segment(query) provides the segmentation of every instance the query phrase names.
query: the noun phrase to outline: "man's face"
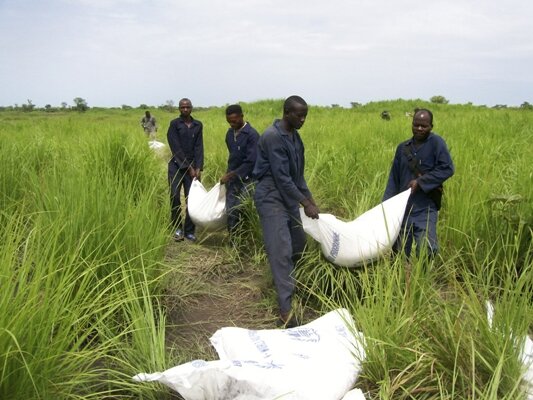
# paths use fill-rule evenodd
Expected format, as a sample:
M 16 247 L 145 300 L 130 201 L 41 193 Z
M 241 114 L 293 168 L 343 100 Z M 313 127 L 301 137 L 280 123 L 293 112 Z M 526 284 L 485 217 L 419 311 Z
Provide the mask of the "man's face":
M 237 130 L 241 128 L 244 124 L 243 115 L 234 113 L 226 116 L 226 119 L 228 123 L 232 129 Z
M 416 113 L 413 119 L 412 130 L 413 136 L 416 141 L 421 142 L 427 139 L 431 131 L 432 127 L 431 118 L 427 112 L 423 111 Z
M 179 106 L 180 113 L 182 117 L 189 117 L 192 111 L 192 105 L 190 101 L 180 101 Z
M 293 103 L 291 107 L 285 116 L 286 121 L 288 122 L 291 128 L 295 129 L 299 129 L 303 126 L 307 116 L 308 110 L 308 106 L 297 103 Z

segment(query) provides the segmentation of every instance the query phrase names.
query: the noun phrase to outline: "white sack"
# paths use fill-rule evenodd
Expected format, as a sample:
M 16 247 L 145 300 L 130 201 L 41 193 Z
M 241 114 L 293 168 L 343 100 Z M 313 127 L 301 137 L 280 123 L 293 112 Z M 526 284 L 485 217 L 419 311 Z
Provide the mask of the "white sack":
M 346 394 L 342 399 L 343 400 L 364 400 L 366 399 L 363 392 L 362 393 L 361 389 L 353 389 L 347 393 Z
M 401 225 L 411 190 L 408 189 L 373 208 L 349 223 L 342 221 L 330 214 L 319 214 L 319 219 L 312 219 L 306 216 L 302 208 L 300 212 L 304 231 L 320 243 L 323 254 L 328 260 L 337 265 L 344 266 L 354 266 L 377 258 L 391 249 L 400 231 Z
M 194 179 L 190 188 L 187 205 L 189 214 L 194 224 L 208 230 L 216 230 L 226 226 L 227 217 L 225 212 L 226 194 L 226 187 L 218 182 L 211 190 L 207 191 L 199 180 Z
M 156 140 L 154 140 L 149 142 L 149 147 L 154 150 L 157 150 L 162 149 L 166 147 L 165 144 Z
M 141 373 L 133 377 L 134 381 L 143 382 L 157 381 L 169 387 L 180 394 L 186 400 L 209 400 L 222 399 L 255 400 L 272 399 L 276 398 L 276 392 L 268 386 L 271 380 L 278 381 L 283 378 L 283 373 L 278 369 L 274 369 L 273 365 L 262 364 L 252 361 L 212 361 L 196 360 L 169 369 L 161 373 L 155 373 L 149 374 Z
M 521 352 L 520 358 L 524 368 L 523 377 L 526 387 L 527 400 L 533 400 L 533 340 L 526 334 L 524 338 L 524 342 L 522 347 Z M 495 310 L 493 305 L 490 301 L 486 301 L 487 315 L 488 323 L 491 328 L 493 324 L 494 314 Z
M 273 400 L 281 397 L 285 400 L 341 400 L 346 394 L 348 399 L 364 399 L 358 391 L 347 394 L 355 382 L 361 367 L 358 360 L 364 359 L 361 334 L 356 332 L 348 310 L 340 309 L 331 312 L 306 325 L 290 329 L 254 330 L 239 328 L 221 328 L 210 339 L 221 360 L 209 361 L 198 360 L 172 368 L 162 373 L 136 375 L 133 379 L 137 381 L 158 381 L 177 391 L 187 400 L 238 399 L 245 400 Z
M 522 351 L 522 362 L 524 366 L 524 379 L 527 385 L 527 390 L 528 400 L 533 400 L 533 342 L 530 337 L 526 335 L 524 345 Z

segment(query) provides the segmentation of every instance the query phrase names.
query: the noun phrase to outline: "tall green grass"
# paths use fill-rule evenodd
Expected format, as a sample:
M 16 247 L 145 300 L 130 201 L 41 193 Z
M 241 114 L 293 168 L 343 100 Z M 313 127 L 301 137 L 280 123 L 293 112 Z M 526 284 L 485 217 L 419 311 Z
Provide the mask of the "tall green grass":
M 410 137 L 411 119 L 404 115 L 416 107 L 428 107 L 435 113 L 434 130 L 446 139 L 457 171 L 445 185 L 444 207 L 439 216 L 440 255 L 428 265 L 424 260 L 385 259 L 353 269 L 335 267 L 324 259 L 317 244 L 311 242 L 296 272 L 300 290 L 296 300 L 304 306 L 325 310 L 341 306 L 349 308 L 366 340 L 366 356 L 359 384 L 371 399 L 514 399 L 523 397 L 518 349 L 533 320 L 532 281 L 533 176 L 530 164 L 533 157 L 533 113 L 515 109 L 496 110 L 462 105 L 432 105 L 420 100 L 374 102 L 355 109 L 312 107 L 301 133 L 306 147 L 306 178 L 321 211 L 349 220 L 380 203 L 396 145 Z M 137 372 L 162 370 L 173 364 L 173 355 L 165 346 L 165 314 L 158 297 L 167 280 L 161 278 L 168 269 L 162 262 L 168 235 L 168 201 L 165 158 L 157 158 L 148 148 L 138 121 L 143 114 L 137 110 L 90 110 L 86 113 L 0 113 L 0 281 L 0 398 L 54 398 L 155 397 L 149 385 L 134 385 L 129 378 Z M 227 129 L 223 106 L 192 113 L 204 123 L 205 163 L 203 182 L 208 188 L 225 173 L 227 154 L 223 140 Z M 244 202 L 245 221 L 234 251 L 234 260 L 265 264 L 260 228 L 252 201 Z M 260 132 L 281 115 L 282 99 L 243 103 L 245 118 Z M 160 124 L 158 139 L 166 143 L 166 126 L 176 115 L 159 110 L 153 112 Z M 486 301 L 493 302 L 496 311 L 492 326 L 486 318 Z M 393 117 L 390 121 L 381 120 L 380 113 L 386 108 Z
M 160 370 L 166 368 L 169 359 L 164 340 L 165 317 L 157 302 L 160 278 L 164 273 L 161 263 L 168 235 L 168 196 L 161 166 L 142 138 L 69 115 L 66 130 L 64 120 L 46 120 L 41 127 L 30 120 L 16 121 L 17 132 L 1 132 L 0 160 L 5 167 L 0 174 L 2 211 L 0 215 L 0 285 L 3 289 L 0 293 L 0 398 L 89 398 L 120 397 L 128 393 L 153 395 L 144 387 L 131 384 L 130 377 L 141 370 Z

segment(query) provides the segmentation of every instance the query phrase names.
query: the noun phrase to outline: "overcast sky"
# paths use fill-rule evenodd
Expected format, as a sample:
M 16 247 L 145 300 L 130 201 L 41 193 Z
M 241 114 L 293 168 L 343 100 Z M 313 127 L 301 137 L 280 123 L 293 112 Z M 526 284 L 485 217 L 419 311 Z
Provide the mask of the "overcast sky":
M 29 98 L 36 106 L 72 104 L 75 97 L 85 98 L 90 106 L 158 105 L 188 96 L 196 106 L 219 105 L 299 94 L 311 104 L 349 106 L 352 101 L 363 103 L 377 100 L 428 98 L 441 94 L 454 103 L 521 105 L 524 101 L 533 102 L 533 0 L 454 0 L 421 2 L 412 0 L 230 0 L 0 0 L 0 105 L 24 104 Z

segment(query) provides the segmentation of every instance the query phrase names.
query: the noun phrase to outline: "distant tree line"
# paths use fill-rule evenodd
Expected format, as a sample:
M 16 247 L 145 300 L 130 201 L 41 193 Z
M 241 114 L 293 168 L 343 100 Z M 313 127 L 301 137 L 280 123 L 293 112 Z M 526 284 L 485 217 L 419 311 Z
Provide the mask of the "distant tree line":
M 41 108 L 37 108 L 33 103 L 31 99 L 27 99 L 27 103 L 21 105 L 15 104 L 12 106 L 0 106 L 0 111 L 17 111 L 30 112 L 36 110 L 44 111 L 48 112 L 67 111 L 74 111 L 83 112 L 87 111 L 89 107 L 86 100 L 80 97 L 73 98 L 73 105 L 69 107 L 68 103 L 62 102 L 60 107 L 53 107 L 52 105 L 48 104 Z
M 429 101 L 434 104 L 449 104 L 449 100 L 444 97 L 445 96 L 439 95 L 435 95 L 430 98 Z M 525 100 L 518 108 L 524 110 L 533 110 L 533 105 L 526 101 Z M 354 101 L 350 103 L 352 108 L 354 109 L 362 107 L 363 105 L 362 103 Z M 494 109 L 506 109 L 508 106 L 504 104 L 497 104 L 492 107 Z M 473 106 L 473 102 L 469 102 L 464 105 Z M 333 108 L 338 107 L 337 103 L 330 106 Z M 487 107 L 484 105 L 479 105 L 479 107 Z M 510 108 L 515 108 L 517 107 L 509 107 Z
M 36 110 L 48 112 L 71 111 L 85 112 L 90 109 L 85 98 L 77 97 L 73 99 L 73 104 L 69 106 L 67 102 L 62 102 L 58 108 L 48 104 L 41 108 L 36 107 L 33 103 L 31 99 L 27 99 L 27 103 L 19 105 L 15 104 L 12 106 L 0 106 L 0 111 L 17 111 L 30 112 Z M 174 113 L 178 112 L 178 108 L 173 100 L 166 100 L 165 103 L 158 106 L 152 106 L 142 103 L 137 108 L 142 110 L 155 109 L 159 109 L 168 112 Z M 435 95 L 428 100 L 434 104 L 448 104 L 450 101 L 441 95 Z M 517 108 L 524 110 L 533 110 L 533 105 L 526 101 Z M 352 109 L 363 107 L 363 103 L 352 101 L 350 104 Z M 505 109 L 509 107 L 504 104 L 497 104 L 492 107 L 494 109 Z M 134 109 L 134 107 L 123 103 L 120 109 L 125 110 L 129 110 Z M 212 106 L 210 107 L 195 107 L 195 110 L 208 110 L 216 107 Z M 340 104 L 331 104 L 330 108 L 340 108 Z M 472 101 L 465 104 L 472 107 Z M 110 109 L 116 109 L 120 107 L 107 107 Z M 484 104 L 479 107 L 486 107 Z M 105 109 L 106 107 L 96 107 Z

